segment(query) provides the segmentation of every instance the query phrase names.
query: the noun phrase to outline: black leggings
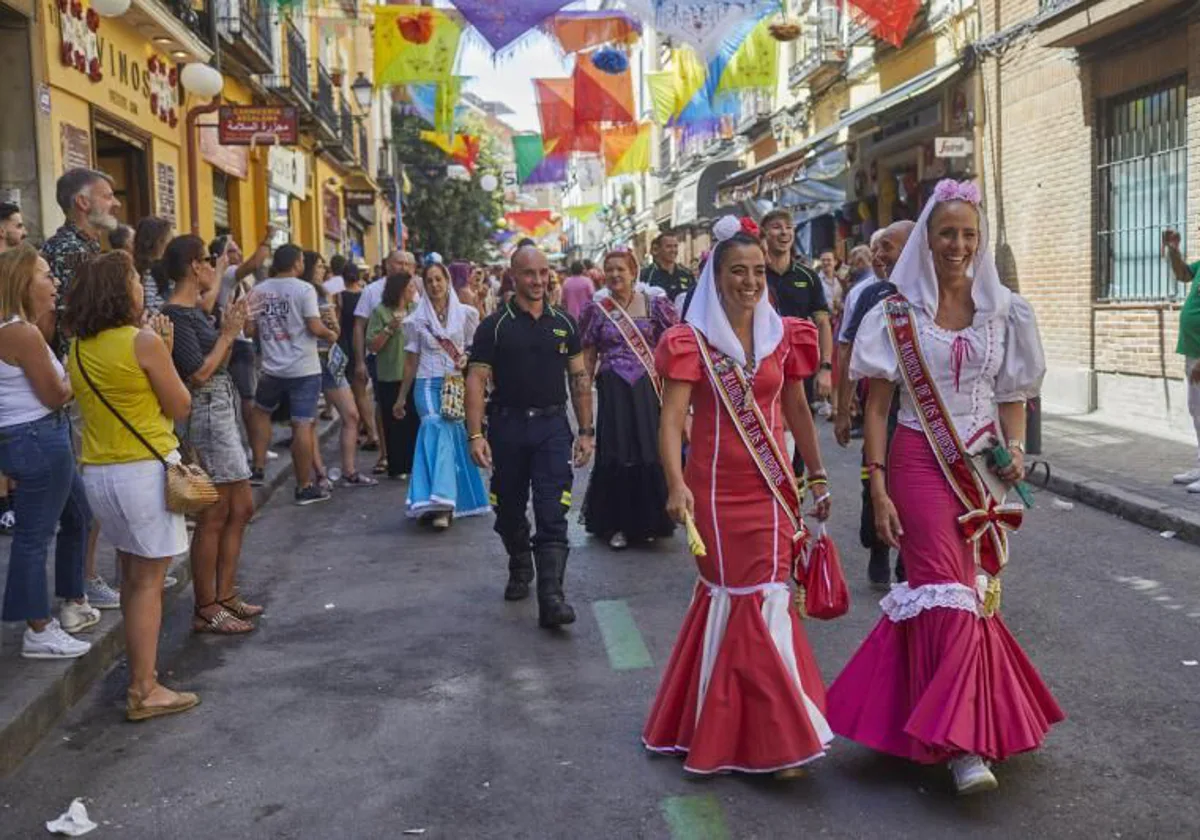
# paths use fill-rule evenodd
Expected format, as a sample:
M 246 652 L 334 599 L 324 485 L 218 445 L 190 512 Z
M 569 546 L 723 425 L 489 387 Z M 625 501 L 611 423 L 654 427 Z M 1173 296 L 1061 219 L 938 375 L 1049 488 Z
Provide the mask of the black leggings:
M 393 408 L 402 386 L 402 382 L 398 381 L 393 382 L 375 381 L 375 395 L 382 417 L 383 427 L 380 431 L 385 440 L 388 459 L 388 477 L 395 477 L 411 473 L 413 464 L 415 444 L 420 422 L 412 392 L 409 393 L 406 404 L 406 415 L 404 420 L 395 419 Z

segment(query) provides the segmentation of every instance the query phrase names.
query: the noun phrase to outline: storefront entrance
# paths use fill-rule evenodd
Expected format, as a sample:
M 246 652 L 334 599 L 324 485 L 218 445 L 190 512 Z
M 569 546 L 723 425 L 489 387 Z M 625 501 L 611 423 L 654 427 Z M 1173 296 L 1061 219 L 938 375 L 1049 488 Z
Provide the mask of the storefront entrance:
M 149 185 L 149 164 L 146 141 L 130 132 L 97 120 L 95 122 L 95 152 L 97 168 L 110 176 L 114 183 L 114 193 L 122 205 L 117 214 L 122 222 L 133 225 L 143 218 L 151 214 L 151 205 Z

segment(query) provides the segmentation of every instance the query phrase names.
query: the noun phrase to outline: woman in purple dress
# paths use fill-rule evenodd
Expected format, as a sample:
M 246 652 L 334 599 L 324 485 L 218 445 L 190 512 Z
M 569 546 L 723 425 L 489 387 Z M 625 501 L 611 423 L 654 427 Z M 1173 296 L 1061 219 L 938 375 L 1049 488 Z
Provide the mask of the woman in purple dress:
M 658 453 L 658 437 L 661 383 L 654 366 L 654 351 L 662 334 L 679 320 L 674 308 L 665 297 L 636 286 L 637 262 L 629 251 L 611 251 L 603 262 L 607 287 L 582 309 L 580 327 L 586 369 L 594 375 L 599 398 L 597 418 L 596 459 L 581 515 L 588 532 L 605 540 L 617 551 L 632 543 L 671 535 L 674 526 L 666 511 L 666 484 Z

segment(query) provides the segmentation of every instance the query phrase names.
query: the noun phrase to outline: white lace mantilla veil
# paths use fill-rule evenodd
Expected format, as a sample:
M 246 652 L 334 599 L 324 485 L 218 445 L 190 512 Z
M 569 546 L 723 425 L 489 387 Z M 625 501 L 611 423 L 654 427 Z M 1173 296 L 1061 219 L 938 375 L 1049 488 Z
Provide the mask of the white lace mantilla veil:
M 716 244 L 702 272 L 685 321 L 700 331 L 711 346 L 745 367 L 747 362 L 742 344 L 732 329 L 721 302 L 715 279 L 717 248 Z M 765 358 L 773 353 L 783 339 L 784 331 L 782 320 L 769 302 L 767 290 L 765 290 L 754 311 L 753 324 L 754 363 L 755 367 Z M 713 225 L 713 240 L 719 243 L 731 238 L 742 230 L 738 218 L 726 215 Z
M 419 325 L 426 324 L 431 333 L 437 338 L 450 340 L 457 346 L 462 342 L 465 323 L 468 316 L 468 309 L 459 299 L 455 289 L 447 276 L 448 305 L 447 323 L 443 326 L 428 295 L 422 295 L 415 310 L 404 319 L 405 328 L 414 332 Z
M 1007 317 L 1013 296 L 1011 291 L 1001 284 L 993 256 L 989 249 L 989 237 L 987 221 L 981 205 L 978 187 L 973 182 L 939 181 L 924 208 L 892 273 L 891 281 L 914 308 L 919 310 L 932 321 L 936 315 L 939 299 L 938 284 L 929 241 L 928 222 L 937 206 L 948 201 L 965 201 L 975 206 L 979 217 L 979 240 L 970 271 L 973 278 L 972 297 L 976 310 L 973 323 L 976 327 L 994 319 Z

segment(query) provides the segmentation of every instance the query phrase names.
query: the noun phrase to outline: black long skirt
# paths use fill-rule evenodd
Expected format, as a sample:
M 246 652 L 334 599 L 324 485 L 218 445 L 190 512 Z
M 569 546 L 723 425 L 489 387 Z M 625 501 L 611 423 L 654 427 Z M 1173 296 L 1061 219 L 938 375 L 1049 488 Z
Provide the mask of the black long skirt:
M 599 396 L 595 460 L 582 511 L 582 519 L 588 532 L 607 540 L 620 531 L 631 542 L 672 535 L 674 524 L 666 512 L 666 482 L 658 454 L 659 402 L 649 377 L 642 377 L 632 386 L 614 372 L 603 372 L 596 381 Z

